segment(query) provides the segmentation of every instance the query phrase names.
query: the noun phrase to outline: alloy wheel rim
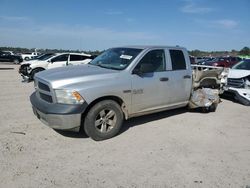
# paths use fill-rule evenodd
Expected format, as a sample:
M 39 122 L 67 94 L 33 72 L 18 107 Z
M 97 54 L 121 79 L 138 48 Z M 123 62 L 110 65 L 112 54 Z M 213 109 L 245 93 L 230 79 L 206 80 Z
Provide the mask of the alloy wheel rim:
M 117 116 L 113 109 L 104 109 L 100 111 L 95 119 L 95 127 L 99 132 L 103 133 L 107 133 L 111 131 L 115 126 L 117 121 Z

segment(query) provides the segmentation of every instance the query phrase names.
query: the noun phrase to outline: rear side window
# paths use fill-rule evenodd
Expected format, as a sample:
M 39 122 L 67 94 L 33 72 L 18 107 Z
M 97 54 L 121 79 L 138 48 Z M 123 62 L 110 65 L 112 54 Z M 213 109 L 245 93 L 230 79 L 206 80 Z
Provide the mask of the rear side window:
M 70 55 L 70 61 L 81 61 L 89 58 L 90 57 L 79 55 Z
M 172 70 L 185 70 L 186 68 L 186 64 L 183 52 L 180 50 L 168 50 L 170 51 L 170 55 L 172 64 Z

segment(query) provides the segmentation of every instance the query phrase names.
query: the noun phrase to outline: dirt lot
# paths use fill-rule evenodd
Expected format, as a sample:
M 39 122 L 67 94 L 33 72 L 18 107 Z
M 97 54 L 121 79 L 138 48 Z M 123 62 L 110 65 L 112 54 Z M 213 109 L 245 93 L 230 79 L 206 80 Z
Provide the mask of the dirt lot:
M 33 115 L 29 101 L 29 96 L 33 91 L 33 83 L 22 83 L 21 78 L 17 72 L 18 66 L 12 65 L 0 65 L 0 182 L 0 187 L 107 187 L 225 187 L 245 187 L 250 184 L 250 108 L 224 99 L 215 113 L 206 114 L 195 112 L 190 112 L 185 109 L 180 109 L 132 119 L 125 123 L 122 133 L 117 137 L 101 142 L 96 142 L 82 134 L 57 132 L 44 125 Z M 14 70 L 1 70 L 9 67 Z

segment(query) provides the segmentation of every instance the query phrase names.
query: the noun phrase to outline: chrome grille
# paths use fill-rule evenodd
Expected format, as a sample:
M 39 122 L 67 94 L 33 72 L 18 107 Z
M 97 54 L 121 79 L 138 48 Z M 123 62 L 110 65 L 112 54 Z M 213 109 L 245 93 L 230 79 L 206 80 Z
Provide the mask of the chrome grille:
M 53 95 L 51 91 L 52 91 L 50 87 L 47 83 L 42 82 L 39 80 L 35 80 L 35 85 L 37 92 L 37 96 L 43 100 L 49 103 L 53 103 Z
M 43 83 L 39 82 L 38 81 L 38 85 L 39 89 L 50 92 L 50 90 L 49 86 Z
M 227 83 L 227 84 L 229 87 L 240 88 L 244 88 L 244 79 L 242 78 L 236 78 L 238 79 L 234 78 L 228 78 Z
M 40 98 L 50 103 L 54 102 L 53 101 L 52 96 L 39 92 Z

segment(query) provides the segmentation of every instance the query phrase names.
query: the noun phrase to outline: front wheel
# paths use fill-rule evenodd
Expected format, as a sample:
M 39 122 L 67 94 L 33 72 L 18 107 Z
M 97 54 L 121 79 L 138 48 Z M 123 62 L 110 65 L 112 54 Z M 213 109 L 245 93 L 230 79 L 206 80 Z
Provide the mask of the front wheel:
M 113 137 L 118 134 L 121 128 L 123 122 L 124 116 L 122 111 L 120 107 L 115 101 L 111 100 L 105 100 L 100 102 L 99 102 L 92 107 L 87 114 L 85 119 L 84 126 L 85 133 L 94 140 L 98 141 L 108 139 Z

